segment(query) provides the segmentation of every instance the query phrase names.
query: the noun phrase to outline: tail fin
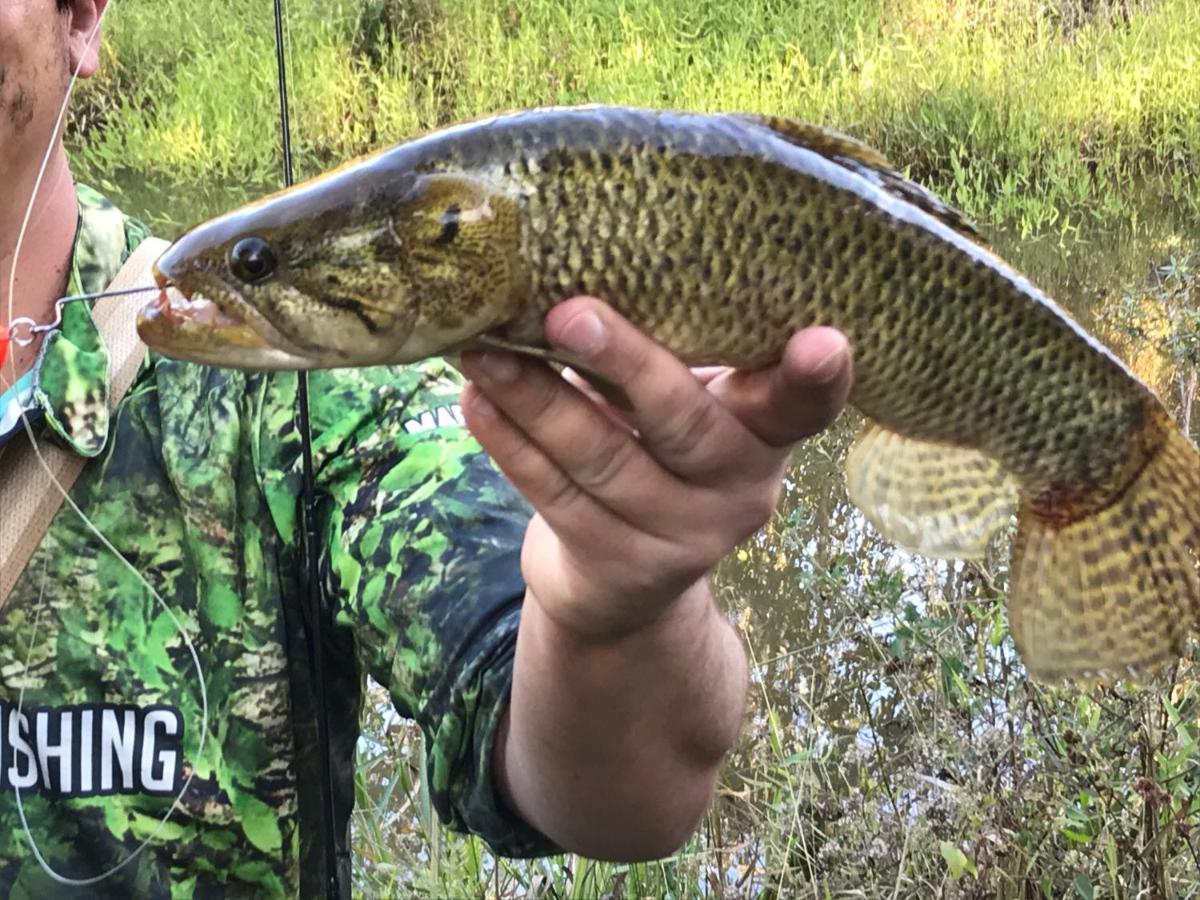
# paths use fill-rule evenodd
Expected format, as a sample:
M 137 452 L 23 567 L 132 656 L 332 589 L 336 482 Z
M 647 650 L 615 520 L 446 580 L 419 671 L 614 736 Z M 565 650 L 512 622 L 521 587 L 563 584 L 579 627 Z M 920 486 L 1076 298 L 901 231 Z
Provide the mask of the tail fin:
M 1149 675 L 1181 654 L 1191 628 L 1200 618 L 1200 452 L 1173 424 L 1168 426 L 1164 443 L 1119 498 L 1104 509 L 1064 526 L 1043 520 L 1024 503 L 1021 508 L 1010 580 L 1009 616 L 1012 633 L 1029 673 L 1043 679 L 1089 676 L 1114 677 Z

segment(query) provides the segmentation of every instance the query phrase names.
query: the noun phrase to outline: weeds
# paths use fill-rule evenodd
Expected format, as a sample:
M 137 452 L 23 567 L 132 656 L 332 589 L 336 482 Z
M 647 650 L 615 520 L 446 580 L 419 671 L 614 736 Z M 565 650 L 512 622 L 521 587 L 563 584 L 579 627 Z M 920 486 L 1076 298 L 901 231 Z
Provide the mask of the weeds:
M 596 898 L 1057 897 L 1200 897 L 1200 686 L 1190 659 L 1151 689 L 1047 687 L 1030 682 L 1012 651 L 1004 611 L 1006 546 L 987 565 L 931 564 L 881 543 L 844 497 L 839 463 L 856 424 L 846 419 L 797 454 L 776 519 L 718 571 L 718 596 L 751 648 L 754 684 L 744 734 L 723 775 L 716 803 L 695 837 L 669 860 L 624 866 L 564 858 L 519 862 L 495 859 L 478 840 L 445 832 L 435 821 L 423 783 L 420 735 L 376 691 L 364 714 L 355 819 L 356 892 L 366 896 Z M 512 107 L 585 101 L 782 113 L 841 128 L 865 138 L 990 228 L 1007 256 L 1088 319 L 1094 315 L 1187 422 L 1197 388 L 1195 220 L 1200 207 L 1200 5 L 1188 0 L 501 0 L 289 0 L 290 64 L 299 168 L 303 174 L 449 121 Z M 256 0 L 119 0 L 102 75 L 85 90 L 71 145 L 83 175 L 117 190 L 123 169 L 161 186 L 132 206 L 168 229 L 280 181 L 269 7 Z M 1117 232 L 1137 238 L 1117 251 L 1101 241 Z
M 1200 384 L 1200 252 L 1189 253 L 1177 250 L 1162 264 L 1149 266 L 1149 277 L 1142 283 L 1122 291 L 1116 301 L 1107 308 L 1105 318 L 1121 336 L 1133 345 L 1156 354 L 1161 362 L 1159 380 L 1185 431 L 1191 432 L 1192 414 Z
M 1053 231 L 1069 239 L 1082 222 L 1127 220 L 1144 207 L 1141 194 L 1169 195 L 1190 214 L 1197 210 L 1200 83 L 1193 70 L 1200 52 L 1200 6 L 1188 0 L 895 0 L 744 0 L 582 0 L 568 5 L 542 0 L 363 0 L 357 3 L 292 0 L 289 7 L 295 130 L 302 170 L 309 172 L 447 122 L 508 108 L 555 103 L 604 102 L 782 113 L 842 128 L 878 145 L 918 177 L 981 220 L 1013 228 L 1022 238 Z M 180 184 L 218 178 L 261 184 L 278 182 L 272 33 L 267 9 L 253 0 L 202 0 L 165 9 L 160 0 L 124 0 L 112 17 L 109 60 L 101 76 L 83 92 L 89 140 L 76 146 L 83 169 L 107 173 L 114 165 L 161 173 Z

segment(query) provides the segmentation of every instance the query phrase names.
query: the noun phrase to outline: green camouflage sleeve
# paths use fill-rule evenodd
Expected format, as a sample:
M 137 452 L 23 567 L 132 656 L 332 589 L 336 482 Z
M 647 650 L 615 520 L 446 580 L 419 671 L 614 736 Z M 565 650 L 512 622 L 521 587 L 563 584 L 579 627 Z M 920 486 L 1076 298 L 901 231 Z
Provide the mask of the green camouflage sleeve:
M 400 713 L 417 719 L 427 738 L 431 795 L 441 818 L 456 829 L 477 834 L 503 856 L 533 856 L 555 852 L 552 844 L 504 806 L 494 784 L 491 761 L 498 727 L 510 695 L 515 642 L 524 590 L 518 558 L 531 510 L 497 470 L 462 423 L 458 402 L 462 382 L 456 371 L 440 361 L 402 370 L 372 369 L 343 371 L 322 379 L 312 394 L 319 399 L 314 422 L 322 422 L 317 447 L 320 487 L 332 500 L 327 520 L 329 556 L 325 566 L 338 606 L 338 624 L 352 628 L 362 665 L 388 689 Z M 361 397 L 372 398 L 371 407 L 361 407 Z

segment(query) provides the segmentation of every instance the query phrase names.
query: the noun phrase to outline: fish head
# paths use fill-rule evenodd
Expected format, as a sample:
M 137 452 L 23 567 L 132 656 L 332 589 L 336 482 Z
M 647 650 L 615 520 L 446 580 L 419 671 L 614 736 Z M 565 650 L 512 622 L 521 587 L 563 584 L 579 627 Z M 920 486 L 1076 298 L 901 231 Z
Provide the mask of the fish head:
M 262 369 L 305 369 L 406 363 L 455 350 L 511 317 L 521 292 L 517 277 L 518 220 L 515 200 L 475 179 L 442 173 L 393 173 L 386 179 L 368 169 L 357 178 L 352 168 L 278 194 L 198 226 L 173 243 L 156 262 L 155 277 L 163 292 L 139 315 L 138 332 L 150 348 L 176 358 L 223 367 Z

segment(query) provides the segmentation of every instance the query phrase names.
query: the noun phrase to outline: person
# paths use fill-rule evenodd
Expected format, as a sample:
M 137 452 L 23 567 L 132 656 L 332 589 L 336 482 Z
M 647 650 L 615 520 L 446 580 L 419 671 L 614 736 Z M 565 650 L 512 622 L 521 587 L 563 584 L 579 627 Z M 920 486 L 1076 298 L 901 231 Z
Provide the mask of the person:
M 428 743 L 428 784 L 438 812 L 451 826 L 480 835 L 500 854 L 527 856 L 565 850 L 597 858 L 631 860 L 665 856 L 685 842 L 712 798 L 720 762 L 735 740 L 746 699 L 747 667 L 739 639 L 715 605 L 706 577 L 715 564 L 770 517 L 792 444 L 831 423 L 848 397 L 852 366 L 844 337 L 821 327 L 796 334 L 778 365 L 758 372 L 691 371 L 595 298 L 574 297 L 549 312 L 546 334 L 624 390 L 633 403 L 628 421 L 542 364 L 498 353 L 464 358 L 467 385 L 447 363 L 316 372 L 310 375 L 324 670 L 314 675 L 304 592 L 298 501 L 304 451 L 295 424 L 297 375 L 204 368 L 150 355 L 113 416 L 104 407 L 105 352 L 85 303 L 68 305 L 60 329 L 8 361 L 0 388 L 23 400 L 36 434 L 91 459 L 72 492 L 78 507 L 130 565 L 124 565 L 68 506 L 58 513 L 0 614 L 0 829 L 0 895 L 42 897 L 71 892 L 45 871 L 81 881 L 122 866 L 86 890 L 89 896 L 324 895 L 332 882 L 346 892 L 355 741 L 364 672 L 387 687 L 399 711 L 418 720 Z M 0 170 L 9 198 L 0 215 L 0 309 L 46 322 L 59 295 L 102 289 L 148 230 L 73 180 L 55 121 L 73 67 L 89 77 L 99 64 L 92 32 L 107 0 L 10 0 L 0 6 Z M 47 145 L 53 148 L 19 259 L 13 256 L 26 202 Z M 180 630 L 146 585 L 178 616 L 202 663 L 197 672 Z M 318 740 L 319 697 L 325 697 L 328 743 Z M 4 452 L 25 438 L 23 426 L 3 435 Z M 333 811 L 322 807 L 321 784 L 329 779 Z M 11 392 L 21 376 L 33 391 Z M 46 862 L 35 860 L 26 829 Z

